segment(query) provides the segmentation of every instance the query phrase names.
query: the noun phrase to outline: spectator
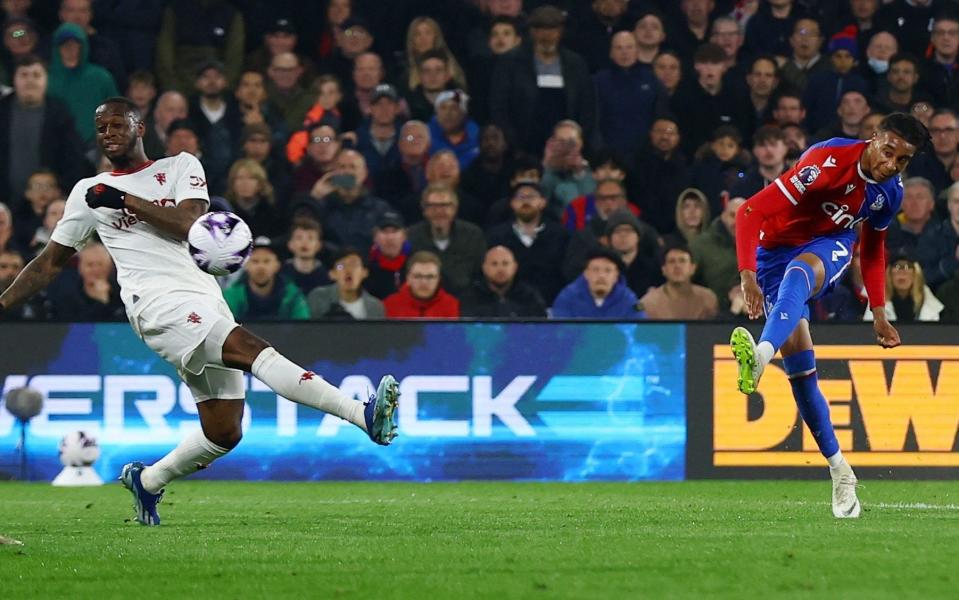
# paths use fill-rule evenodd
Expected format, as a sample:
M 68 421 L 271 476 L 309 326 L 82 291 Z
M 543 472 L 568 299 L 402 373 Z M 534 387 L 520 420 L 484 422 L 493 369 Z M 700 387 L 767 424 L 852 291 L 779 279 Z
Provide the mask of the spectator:
M 479 139 L 479 155 L 462 174 L 462 187 L 463 191 L 476 198 L 482 206 L 489 207 L 496 201 L 508 194 L 510 186 L 507 165 L 512 162 L 512 157 L 503 131 L 496 124 L 489 124 L 481 129 Z M 487 215 L 483 215 L 484 222 L 488 222 Z
M 546 141 L 543 164 L 544 168 L 542 178 L 540 183 L 550 205 L 562 210 L 574 199 L 585 194 L 592 193 L 595 189 L 595 181 L 593 180 L 589 164 L 583 157 L 584 133 L 579 124 L 570 120 L 561 120 L 554 127 L 552 136 Z
M 435 103 L 436 114 L 429 122 L 431 142 L 431 154 L 443 150 L 451 150 L 455 155 L 462 170 L 467 169 L 479 154 L 479 127 L 476 122 L 468 118 L 468 108 L 469 96 L 460 89 L 443 91 L 437 97 Z
M 877 21 L 877 16 L 879 8 L 880 0 L 851 0 L 849 3 L 849 9 L 850 15 L 844 24 L 854 25 L 858 33 L 858 46 L 863 47 L 869 39 L 879 33 L 876 31 Z
M 861 122 L 858 135 L 858 139 L 865 141 L 871 140 L 874 135 L 878 131 L 878 127 L 881 122 L 887 115 L 885 114 L 873 111 L 866 115 Z M 787 168 L 793 165 L 789 164 Z
M 369 116 L 373 94 L 377 87 L 385 82 L 385 71 L 382 60 L 379 55 L 373 52 L 365 52 L 354 58 L 351 79 L 352 87 L 343 103 L 344 107 L 343 112 L 350 114 L 356 114 L 358 118 Z M 399 99 L 402 114 L 408 114 L 409 110 L 404 101 Z
M 891 256 L 886 271 L 886 300 L 884 311 L 888 320 L 902 323 L 939 321 L 941 313 L 944 307 L 926 284 L 920 264 L 908 253 L 898 252 Z M 874 317 L 871 310 L 865 310 L 864 321 L 872 321 Z
M 679 7 L 681 14 L 676 15 L 677 31 L 670 34 L 670 45 L 675 48 L 685 63 L 689 63 L 693 56 L 696 49 L 708 42 L 707 38 L 710 22 L 710 15 L 715 7 L 715 0 L 681 0 Z
M 101 34 L 91 25 L 94 15 L 92 0 L 61 0 L 59 10 L 59 18 L 61 22 L 74 24 L 80 27 L 87 35 L 89 47 L 89 61 L 105 68 L 111 75 L 118 89 L 125 89 L 127 84 L 127 72 L 120 51 L 120 47 L 113 38 Z
M 806 118 L 806 109 L 804 105 L 800 94 L 796 92 L 786 90 L 778 94 L 775 99 L 772 115 L 775 124 L 781 127 L 789 125 L 802 125 Z
M 523 6 L 522 0 L 491 0 L 480 4 L 484 11 L 486 18 L 472 28 L 467 35 L 467 51 L 471 59 L 487 56 L 489 52 L 488 41 L 488 35 L 497 22 L 503 19 L 508 19 L 518 24 L 522 16 Z
M 918 245 L 918 255 L 924 271 L 927 283 L 934 288 L 938 288 L 943 282 L 953 279 L 959 270 L 959 184 L 954 183 L 946 190 L 948 217 L 921 236 Z
M 710 28 L 709 42 L 718 46 L 724 50 L 726 57 L 726 71 L 725 75 L 727 84 L 732 85 L 737 84 L 742 85 L 745 74 L 739 65 L 739 58 L 740 50 L 744 42 L 743 32 L 736 19 L 731 16 L 720 16 L 713 21 Z
M 787 153 L 786 158 L 787 168 L 791 167 L 808 147 L 807 135 L 804 129 L 800 126 L 796 124 L 786 124 L 781 127 L 785 138 L 787 149 Z M 866 118 L 862 123 L 866 123 Z
M 407 30 L 404 59 L 401 71 L 400 81 L 411 91 L 421 84 L 419 73 L 415 66 L 427 51 L 436 51 L 445 53 L 453 81 L 460 87 L 466 87 L 466 78 L 463 70 L 450 50 L 444 37 L 443 32 L 436 20 L 427 16 L 419 16 L 412 20 Z
M 719 46 L 707 43 L 697 49 L 694 58 L 694 67 L 697 75 L 696 79 L 684 82 L 672 97 L 670 105 L 684 134 L 683 147 L 687 155 L 692 155 L 700 145 L 707 141 L 709 134 L 719 126 L 724 124 L 733 125 L 741 132 L 748 129 L 750 118 L 743 100 L 733 89 L 723 85 L 723 76 L 726 70 L 725 53 Z
M 317 33 L 313 49 L 314 54 L 321 59 L 329 59 L 338 46 L 338 41 L 341 37 L 341 26 L 352 14 L 352 0 L 330 0 L 326 6 L 324 25 L 322 30 Z
M 935 195 L 933 184 L 923 177 L 911 176 L 903 182 L 903 195 L 900 215 L 891 222 L 887 233 L 886 247 L 895 251 L 903 251 L 912 255 L 917 251 L 919 239 L 936 228 L 939 222 L 933 215 L 935 208 Z
M 172 122 L 167 132 L 167 140 L 165 152 L 165 156 L 169 157 L 175 156 L 181 152 L 186 152 L 191 154 L 202 160 L 203 156 L 202 150 L 199 143 L 199 139 L 195 125 L 188 119 L 179 119 Z
M 315 76 L 315 68 L 310 59 L 295 51 L 298 46 L 299 38 L 296 27 L 292 20 L 286 16 L 281 16 L 271 21 L 264 33 L 262 44 L 246 56 L 244 64 L 245 72 L 266 72 L 275 56 L 289 52 L 296 53 L 299 63 L 303 68 L 303 76 L 306 81 L 312 81 Z
M 45 49 L 39 47 L 39 35 L 33 21 L 25 16 L 21 17 L 8 15 L 7 19 L 3 24 L 3 46 L 6 51 L 3 61 L 3 83 L 9 82 L 9 77 L 19 62 L 27 56 L 42 54 L 46 54 Z
M 499 224 L 490 229 L 487 238 L 489 246 L 504 246 L 518 263 L 518 278 L 534 287 L 547 304 L 551 303 L 563 286 L 562 263 L 557 259 L 565 255 L 568 242 L 568 234 L 560 224 L 543 220 L 546 203 L 546 199 L 539 185 L 532 181 L 519 181 L 511 188 L 510 205 L 515 220 L 510 223 Z
M 661 320 L 702 320 L 715 318 L 718 313 L 718 301 L 715 293 L 707 288 L 692 283 L 692 279 L 697 267 L 688 248 L 681 246 L 667 248 L 663 256 L 662 273 L 667 281 L 661 286 L 651 289 L 642 296 L 639 302 L 640 308 L 648 319 Z
M 245 34 L 243 15 L 226 0 L 208 0 L 201 2 L 190 0 L 173 0 L 164 8 L 160 30 L 156 40 L 156 72 L 163 89 L 175 89 L 185 93 L 190 90 L 198 66 L 205 61 L 213 59 L 221 61 L 225 66 L 225 74 L 231 88 L 237 82 L 244 58 Z
M 624 267 L 621 272 L 629 288 L 639 297 L 646 293 L 650 288 L 662 282 L 662 277 L 659 272 L 656 255 L 659 250 L 659 243 L 643 243 L 643 231 L 649 231 L 648 226 L 644 227 L 639 220 L 630 211 L 619 209 L 607 218 L 606 235 L 609 247 L 620 256 Z
M 897 54 L 890 59 L 889 66 L 886 76 L 887 82 L 876 97 L 876 104 L 885 111 L 890 112 L 895 111 L 908 112 L 913 104 L 918 101 L 925 102 L 932 102 L 932 98 L 917 88 L 920 78 L 920 62 L 914 57 L 907 54 Z
M 932 56 L 927 59 L 921 77 L 923 88 L 933 99 L 934 104 L 939 107 L 947 106 L 954 107 L 959 101 L 959 76 L 957 72 L 959 68 L 959 16 L 944 14 L 937 17 L 933 23 L 931 34 Z
M 322 228 L 318 221 L 310 219 L 301 218 L 293 221 L 287 243 L 287 249 L 292 256 L 281 267 L 280 274 L 295 284 L 306 297 L 313 289 L 330 284 L 329 269 L 322 260 L 323 253 L 332 254 L 324 243 Z
M 9 202 L 14 210 L 18 210 L 19 200 L 31 174 L 42 168 L 48 168 L 56 173 L 64 186 L 71 186 L 91 170 L 83 155 L 82 143 L 74 127 L 74 121 L 67 107 L 60 101 L 47 95 L 47 72 L 39 57 L 32 55 L 20 60 L 14 72 L 14 92 L 0 99 L 0 199 Z M 92 121 L 90 113 L 85 118 Z
M 444 184 L 430 184 L 422 193 L 422 207 L 424 220 L 412 226 L 407 230 L 412 252 L 428 251 L 437 255 L 442 262 L 442 270 L 444 285 L 452 294 L 457 295 L 468 287 L 474 275 L 478 272 L 486 250 L 486 243 L 482 232 L 476 225 L 456 218 L 459 204 L 458 195 L 454 189 Z
M 516 277 L 518 266 L 511 250 L 504 246 L 499 245 L 490 248 L 486 253 L 482 267 L 482 278 L 473 282 L 472 286 L 463 293 L 461 300 L 461 315 L 467 317 L 518 319 L 516 318 L 546 317 L 546 306 L 538 291 L 532 286 Z
M 18 251 L 11 249 L 0 250 L 0 293 L 10 286 L 23 269 L 25 264 L 24 258 Z M 0 315 L 0 321 L 17 321 L 44 318 L 48 316 L 43 306 L 44 295 L 40 294 L 23 304 Z
M 955 323 L 959 322 L 959 278 L 954 277 L 943 283 L 936 292 L 936 296 L 944 306 L 940 316 L 940 322 Z M 3 254 L 0 252 L 0 267 L 3 263 Z M 2 288 L 2 280 L 0 280 L 0 288 Z
M 707 144 L 703 144 L 698 150 L 691 168 L 691 184 L 705 193 L 714 212 L 718 212 L 730 189 L 739 184 L 750 165 L 751 157 L 742 147 L 742 139 L 738 130 L 731 126 L 720 126 L 713 133 L 712 140 Z
M 589 193 L 576 198 L 565 207 L 562 214 L 562 223 L 570 234 L 582 230 L 598 212 L 596 193 Z M 627 167 L 618 156 L 610 152 L 599 152 L 593 158 L 592 178 L 596 182 L 608 179 L 613 179 L 625 185 Z M 627 208 L 635 215 L 640 215 L 640 209 L 632 203 L 627 201 Z
M 690 247 L 695 262 L 698 266 L 697 280 L 711 290 L 722 303 L 721 307 L 724 311 L 728 308 L 730 287 L 738 284 L 739 279 L 735 243 L 736 212 L 745 201 L 743 197 L 734 197 L 728 201 L 721 214 L 713 222 L 706 231 L 695 238 Z
M 863 93 L 857 90 L 850 90 L 843 93 L 836 112 L 838 120 L 828 127 L 817 131 L 814 136 L 818 140 L 823 140 L 835 137 L 858 138 L 859 130 L 862 121 L 871 110 L 867 99 Z
M 146 71 L 134 71 L 127 80 L 126 97 L 133 101 L 144 122 L 148 123 L 152 121 L 154 103 L 157 97 L 157 91 L 155 77 L 152 72 Z
M 76 130 L 84 144 L 92 148 L 94 139 L 94 121 L 91 116 L 102 101 L 109 97 L 118 95 L 117 87 L 110 73 L 102 67 L 89 62 L 87 34 L 80 27 L 71 23 L 65 23 L 56 30 L 53 37 L 53 49 L 50 66 L 48 93 L 64 102 L 71 112 Z
M 791 58 L 782 65 L 780 75 L 783 82 L 789 87 L 802 93 L 805 89 L 808 78 L 815 72 L 827 69 L 828 65 L 822 59 L 820 51 L 823 40 L 819 23 L 813 19 L 801 18 L 795 22 L 789 42 L 792 49 Z
M 931 182 L 937 194 L 949 186 L 952 182 L 949 172 L 959 154 L 959 118 L 951 109 L 939 109 L 933 114 L 928 127 L 931 138 L 931 146 L 921 150 L 908 167 L 908 175 L 922 177 Z
M 385 310 L 382 302 L 363 289 L 363 283 L 369 274 L 362 257 L 356 249 L 344 248 L 334 258 L 329 275 L 334 284 L 316 288 L 309 295 L 307 299 L 312 318 L 348 319 L 361 320 L 385 318 Z
M 364 157 L 369 168 L 371 178 L 376 182 L 383 171 L 395 168 L 400 164 L 400 154 L 398 143 L 401 126 L 399 96 L 395 88 L 389 84 L 379 84 L 371 95 L 370 116 L 364 117 L 356 132 L 357 141 L 356 148 Z
M 76 271 L 64 271 L 50 290 L 50 299 L 54 318 L 65 321 L 119 321 L 124 319 L 125 311 L 120 296 L 120 289 L 114 278 L 113 271 L 113 262 L 107 250 L 98 242 L 92 242 L 79 251 Z
M 283 117 L 287 131 L 296 131 L 302 126 L 305 116 L 313 105 L 315 95 L 303 87 L 300 82 L 303 72 L 303 68 L 296 54 L 289 52 L 274 55 L 267 71 L 269 81 L 267 85 L 267 92 L 269 100 L 278 108 Z
M 523 41 L 521 29 L 516 18 L 505 16 L 493 18 L 489 29 L 486 48 L 472 56 L 469 79 L 471 95 L 479 101 L 473 103 L 471 107 L 471 115 L 478 123 L 488 123 L 490 119 L 488 100 L 490 96 L 491 81 L 495 67 L 501 56 L 517 48 Z
M 279 144 L 286 142 L 287 136 L 286 122 L 279 108 L 270 101 L 266 88 L 266 82 L 262 72 L 248 70 L 241 73 L 234 95 L 236 101 L 242 117 L 242 124 L 247 125 L 267 125 L 271 130 L 274 141 Z
M 681 138 L 679 128 L 675 121 L 669 118 L 659 118 L 654 122 L 649 134 L 649 146 L 639 155 L 635 169 L 636 176 L 634 185 L 630 190 L 630 196 L 637 200 L 644 220 L 655 228 L 658 232 L 667 233 L 675 229 L 674 212 L 671 208 L 679 192 L 690 185 L 690 176 L 685 158 L 680 149 Z
M 843 31 L 833 36 L 830 40 L 828 47 L 831 68 L 825 68 L 809 75 L 804 95 L 804 103 L 807 109 L 807 117 L 806 124 L 810 131 L 817 131 L 829 125 L 833 119 L 842 96 L 849 91 L 860 91 L 864 97 L 869 93 L 865 79 L 854 69 L 858 59 L 858 50 L 854 33 Z
M 551 318 L 582 318 L 612 320 L 637 320 L 642 316 L 637 307 L 637 297 L 628 287 L 622 274 L 623 268 L 622 262 L 617 254 L 609 249 L 596 248 L 588 254 L 585 267 L 581 275 L 563 289 L 557 297 L 551 311 Z
M 288 206 L 292 195 L 292 177 L 288 163 L 284 160 L 278 149 L 274 149 L 272 131 L 266 123 L 253 123 L 243 127 L 241 134 L 240 158 L 247 158 L 256 161 L 266 172 L 268 178 L 274 189 L 275 195 L 283 205 Z
M 428 126 L 421 121 L 412 120 L 406 122 L 400 130 L 398 145 L 400 160 L 395 167 L 384 170 L 374 182 L 375 191 L 401 213 L 404 218 L 410 221 L 418 221 L 421 215 L 418 206 L 418 202 L 409 202 L 413 198 L 419 198 L 427 183 L 426 176 L 431 140 Z
M 186 97 L 179 92 L 171 90 L 161 94 L 157 100 L 155 108 L 145 122 L 144 147 L 147 156 L 157 158 L 164 156 L 167 142 L 167 132 L 174 121 L 186 119 L 189 113 L 189 106 Z
M 513 159 L 508 185 L 508 190 L 520 183 L 527 182 L 539 185 L 542 178 L 542 163 L 534 157 L 520 153 Z M 488 211 L 486 222 L 488 226 L 494 226 L 504 223 L 512 222 L 514 215 L 511 208 L 511 194 L 507 191 L 501 198 L 495 201 Z
M 440 284 L 441 261 L 438 256 L 428 251 L 417 251 L 408 259 L 406 281 L 397 292 L 387 297 L 383 302 L 387 318 L 458 318 L 460 314 L 460 304 L 458 300 L 443 289 Z
M 321 124 L 328 125 L 337 131 L 354 131 L 358 126 L 361 119 L 358 106 L 354 103 L 347 105 L 344 101 L 341 84 L 335 76 L 329 75 L 322 75 L 316 79 L 312 87 L 317 94 L 315 102 L 306 113 L 301 128 L 291 134 L 286 144 L 286 158 L 292 165 L 298 165 L 305 154 L 309 141 L 308 130 Z
M 446 90 L 455 89 L 455 83 L 449 54 L 438 50 L 431 50 L 423 53 L 416 65 L 417 76 L 420 83 L 409 91 L 407 98 L 411 118 L 425 122 L 429 122 L 435 114 L 435 102 L 440 93 Z
M 663 44 L 666 40 L 666 31 L 663 15 L 654 11 L 649 11 L 638 19 L 634 25 L 633 32 L 637 45 L 638 62 L 643 66 L 652 67 L 655 59 L 660 56 Z
M 898 53 L 898 41 L 889 32 L 877 32 L 869 39 L 866 48 L 866 61 L 860 65 L 860 71 L 868 86 L 867 91 L 875 97 L 886 92 L 889 85 L 887 77 L 891 59 Z M 858 42 L 858 47 L 862 48 L 862 42 Z M 855 30 L 851 34 L 856 35 Z
M 676 231 L 663 237 L 663 243 L 664 247 L 681 246 L 689 246 L 706 228 L 710 222 L 710 209 L 708 200 L 703 192 L 695 188 L 686 188 L 677 197 L 675 218 L 676 222 Z
M 333 127 L 323 122 L 310 128 L 308 143 L 304 160 L 293 170 L 293 193 L 302 201 L 304 194 L 316 201 L 320 200 L 328 191 L 328 180 L 334 169 L 336 157 L 342 147 Z
M 788 57 L 795 47 L 793 39 L 796 24 L 801 12 L 796 6 L 794 0 L 773 0 L 760 3 L 756 13 L 750 17 L 745 30 L 745 48 L 748 55 L 770 54 L 784 58 Z
M 596 105 L 595 92 L 586 63 L 580 56 L 560 46 L 565 18 L 560 10 L 550 5 L 543 5 L 532 11 L 528 24 L 532 41 L 531 48 L 521 47 L 502 57 L 493 75 L 490 100 L 492 120 L 502 127 L 516 147 L 532 154 L 539 154 L 555 125 L 566 118 L 583 125 L 586 140 L 591 145 L 597 145 L 594 130 L 596 119 Z
M 582 10 L 571 23 L 568 44 L 569 48 L 584 58 L 591 74 L 610 67 L 610 57 L 607 51 L 611 44 L 613 36 L 618 32 L 627 32 L 631 38 L 633 33 L 628 31 L 636 19 L 628 13 L 628 0 L 598 0 L 592 2 L 589 10 Z
M 205 150 L 203 163 L 210 192 L 217 195 L 223 194 L 225 188 L 227 173 L 238 152 L 243 124 L 242 115 L 237 102 L 231 95 L 226 95 L 227 83 L 222 62 L 211 61 L 203 64 L 198 68 L 195 86 L 198 93 L 192 100 L 189 112 L 191 121 L 196 125 L 201 147 Z
M 25 201 L 20 202 L 16 209 L 11 209 L 17 224 L 17 246 L 24 249 L 29 249 L 35 231 L 42 226 L 48 206 L 54 201 L 64 197 L 55 173 L 47 169 L 40 169 L 30 175 L 22 195 Z
M 295 284 L 279 275 L 281 265 L 277 251 L 272 246 L 268 237 L 258 237 L 254 242 L 254 247 L 249 259 L 244 267 L 244 276 L 223 291 L 224 299 L 237 320 L 243 322 L 280 319 L 285 320 L 304 320 L 311 317 L 305 296 Z
M 372 243 L 372 230 L 379 217 L 390 208 L 384 201 L 368 192 L 364 185 L 367 179 L 368 173 L 363 156 L 354 150 L 343 149 L 338 153 L 334 168 L 325 179 L 321 179 L 314 189 L 320 199 L 318 202 L 312 195 L 305 206 L 318 215 L 327 235 L 342 245 L 357 248 L 368 248 Z
M 748 130 L 743 132 L 750 138 L 757 128 L 768 122 L 772 119 L 772 101 L 773 95 L 779 84 L 778 66 L 774 58 L 770 55 L 760 55 L 753 60 L 746 76 L 749 98 L 752 110 L 749 114 L 751 118 L 749 123 Z
M 403 280 L 402 275 L 408 258 L 411 253 L 411 246 L 408 241 L 402 216 L 397 212 L 391 210 L 382 214 L 374 230 L 373 243 L 367 260 L 369 275 L 365 282 L 366 289 L 376 298 L 383 299 L 399 290 Z
M 652 66 L 654 75 L 663 87 L 670 98 L 674 96 L 682 81 L 682 65 L 678 55 L 671 51 L 664 51 L 657 55 L 653 61 Z
M 756 166 L 748 170 L 738 182 L 729 189 L 729 194 L 733 197 L 740 197 L 749 198 L 771 183 L 785 171 L 785 158 L 788 150 L 786 143 L 785 135 L 782 130 L 774 125 L 767 125 L 759 129 L 754 136 L 752 152 L 756 162 Z M 715 204 L 711 206 L 715 212 L 720 212 L 721 206 Z
M 48 244 L 51 238 L 51 235 L 57 224 L 62 219 L 65 209 L 65 200 L 58 198 L 47 205 L 41 225 L 35 230 L 32 238 L 27 245 L 27 249 L 31 256 L 36 257 Z
M 924 101 L 919 101 L 913 103 L 910 109 L 909 113 L 920 121 L 924 126 L 929 127 L 931 118 L 934 112 L 933 106 L 929 103 Z
M 374 45 L 374 38 L 372 29 L 365 19 L 353 14 L 341 23 L 339 29 L 338 44 L 331 54 L 319 67 L 322 72 L 332 73 L 342 82 L 346 83 L 350 81 L 351 75 L 356 66 L 356 59 L 365 53 L 370 53 Z M 373 89 L 381 80 L 369 87 Z
M 247 222 L 255 236 L 265 236 L 269 238 L 276 238 L 287 231 L 286 208 L 276 197 L 272 186 L 263 167 L 257 162 L 251 159 L 240 159 L 233 163 L 228 174 L 225 197 L 231 204 L 235 213 Z
M 920 0 L 910 1 L 898 0 L 891 3 L 886 3 L 880 10 L 876 18 L 876 29 L 890 31 L 899 41 L 901 47 L 915 55 L 919 55 L 926 51 L 929 42 L 930 25 L 939 10 L 940 3 L 936 2 L 934 7 L 932 0 Z
M 600 132 L 607 146 L 625 156 L 633 157 L 641 146 L 641 142 L 656 116 L 664 113 L 668 104 L 668 97 L 664 89 L 647 66 L 639 63 L 638 47 L 634 35 L 627 30 L 613 34 L 610 52 L 612 65 L 593 76 L 597 90 L 599 125 Z

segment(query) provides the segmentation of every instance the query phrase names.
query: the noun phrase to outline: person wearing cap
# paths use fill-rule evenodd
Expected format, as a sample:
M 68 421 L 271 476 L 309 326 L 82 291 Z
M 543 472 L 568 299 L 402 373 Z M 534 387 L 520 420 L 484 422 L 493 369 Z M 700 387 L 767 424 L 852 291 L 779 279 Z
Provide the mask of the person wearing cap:
M 831 36 L 827 49 L 830 61 L 830 68 L 819 71 L 810 75 L 804 93 L 803 102 L 807 110 L 806 125 L 809 130 L 814 132 L 829 125 L 835 118 L 837 108 L 841 97 L 848 91 L 858 91 L 867 96 L 869 92 L 868 84 L 856 67 L 858 63 L 859 51 L 854 28 L 848 28 Z
M 533 10 L 528 21 L 531 47 L 522 47 L 501 56 L 492 76 L 490 95 L 491 120 L 501 126 L 518 148 L 535 155 L 540 155 L 554 125 L 564 119 L 571 119 L 583 126 L 588 147 L 599 143 L 595 128 L 596 118 L 596 104 L 595 89 L 585 60 L 577 54 L 560 46 L 565 22 L 565 14 L 553 5 L 542 5 Z
M 189 110 L 190 119 L 196 125 L 200 146 L 205 149 L 203 162 L 209 187 L 211 193 L 221 195 L 225 188 L 227 171 L 236 157 L 236 150 L 239 146 L 243 121 L 242 113 L 233 95 L 227 93 L 227 83 L 224 71 L 224 66 L 220 61 L 212 60 L 203 63 L 197 70 L 195 85 L 196 93 L 191 100 Z
M 370 249 L 367 259 L 369 275 L 364 284 L 366 289 L 377 298 L 382 299 L 398 291 L 403 282 L 403 274 L 407 259 L 411 253 L 411 246 L 407 239 L 403 218 L 399 213 L 393 210 L 388 210 L 382 214 L 376 224 L 373 234 L 373 244 Z
M 85 145 L 92 149 L 94 140 L 94 121 L 90 117 L 105 98 L 118 95 L 117 87 L 110 73 L 102 67 L 89 62 L 89 50 L 86 32 L 79 26 L 72 23 L 64 23 L 54 32 L 49 73 L 49 82 L 48 93 L 66 104 L 74 119 L 76 129 Z
M 533 286 L 547 304 L 551 303 L 565 284 L 562 273 L 562 265 L 559 259 L 565 255 L 569 237 L 564 228 L 556 222 L 543 220 L 547 204 L 546 199 L 538 183 L 534 180 L 524 180 L 514 184 L 511 189 L 509 205 L 514 217 L 513 221 L 494 226 L 488 231 L 487 240 L 489 247 L 502 246 L 509 249 L 518 265 L 518 279 Z
M 661 252 L 659 242 L 651 244 L 644 239 L 644 233 L 648 234 L 650 227 L 644 224 L 632 213 L 626 209 L 619 209 L 611 214 L 606 222 L 606 245 L 618 254 L 623 262 L 623 275 L 629 288 L 640 298 L 652 287 L 660 284 L 663 280 L 657 255 Z
M 92 172 L 92 167 L 85 157 L 82 143 L 75 129 L 72 116 L 64 103 L 46 94 L 48 80 L 46 67 L 37 55 L 29 55 L 19 59 L 13 72 L 13 93 L 0 99 L 0 189 L 14 211 L 32 174 L 44 165 L 54 171 L 64 186 L 71 186 Z
M 387 318 L 391 319 L 420 318 L 447 318 L 454 319 L 460 317 L 460 301 L 442 288 L 441 280 L 442 260 L 434 253 L 426 250 L 416 252 L 407 260 L 406 280 L 397 292 L 387 297 L 383 302 Z
M 287 16 L 279 16 L 271 21 L 264 32 L 262 44 L 247 55 L 244 62 L 244 69 L 264 73 L 271 63 L 273 57 L 279 54 L 287 52 L 296 52 L 299 38 L 295 23 Z M 304 70 L 303 77 L 305 81 L 312 81 L 316 75 L 316 69 L 312 61 L 304 55 L 297 53 L 300 63 Z
M 254 240 L 254 246 L 250 256 L 244 267 L 244 274 L 239 280 L 223 290 L 223 297 L 237 321 L 290 320 L 304 320 L 310 318 L 309 308 L 305 296 L 295 284 L 279 275 L 281 265 L 277 249 L 272 245 L 270 239 L 265 237 L 259 237 Z
M 346 319 L 361 320 L 385 318 L 385 310 L 382 302 L 364 289 L 363 285 L 369 274 L 363 258 L 358 249 L 344 248 L 337 253 L 332 262 L 329 277 L 334 283 L 314 289 L 308 296 L 307 300 L 312 318 L 317 319 Z
M 482 277 L 476 279 L 468 289 L 461 294 L 461 316 L 468 317 L 509 319 L 528 318 L 543 318 L 547 316 L 546 305 L 537 290 L 527 283 L 517 278 L 518 265 L 510 249 L 501 245 L 490 247 L 486 254 L 482 267 Z
M 922 268 L 912 253 L 904 249 L 892 250 L 889 257 L 886 270 L 886 301 L 884 309 L 887 320 L 901 323 L 922 322 L 936 322 L 940 320 L 940 314 L 945 307 L 926 283 Z M 866 322 L 875 320 L 871 309 L 866 309 L 863 318 Z
M 596 247 L 587 255 L 585 266 L 580 275 L 571 283 L 562 289 L 552 306 L 550 316 L 555 319 L 566 318 L 580 318 L 602 320 L 636 320 L 642 318 L 636 294 L 628 287 L 622 274 L 623 264 L 618 254 L 608 248 Z
M 732 286 L 739 287 L 739 275 L 735 242 L 737 209 L 744 204 L 746 199 L 741 197 L 735 197 L 728 200 L 721 214 L 717 216 L 707 229 L 692 241 L 690 248 L 698 268 L 695 278 L 696 282 L 712 290 L 720 301 L 722 310 L 727 310 L 729 305 L 729 291 Z
M 400 158 L 398 143 L 400 130 L 402 126 L 400 96 L 394 87 L 387 83 L 381 83 L 375 87 L 370 98 L 370 114 L 364 117 L 356 131 L 356 148 L 365 158 L 371 176 L 375 181 L 384 170 L 393 168 L 399 164 Z
M 127 73 L 118 43 L 113 38 L 101 34 L 91 24 L 94 18 L 93 4 L 92 0 L 61 0 L 58 15 L 61 23 L 72 23 L 78 25 L 87 33 L 88 39 L 90 61 L 107 69 L 113 77 L 118 89 L 125 89 L 127 85 Z
M 164 7 L 160 29 L 156 39 L 156 71 L 162 89 L 176 89 L 186 94 L 191 90 L 197 68 L 202 62 L 212 59 L 220 60 L 225 66 L 225 75 L 230 86 L 235 85 L 243 65 L 245 42 L 245 29 L 242 13 L 227 0 L 173 0 Z
M 465 170 L 479 156 L 479 125 L 468 116 L 469 96 L 461 89 L 443 91 L 437 97 L 435 103 L 435 114 L 429 122 L 433 153 L 446 149 L 453 151 L 459 162 L 461 170 Z
M 718 311 L 718 301 L 714 292 L 702 286 L 692 283 L 692 279 L 697 267 L 688 248 L 684 246 L 673 246 L 665 249 L 663 253 L 661 272 L 666 281 L 662 285 L 650 289 L 639 299 L 640 308 L 648 319 L 659 320 L 703 320 L 716 318 Z

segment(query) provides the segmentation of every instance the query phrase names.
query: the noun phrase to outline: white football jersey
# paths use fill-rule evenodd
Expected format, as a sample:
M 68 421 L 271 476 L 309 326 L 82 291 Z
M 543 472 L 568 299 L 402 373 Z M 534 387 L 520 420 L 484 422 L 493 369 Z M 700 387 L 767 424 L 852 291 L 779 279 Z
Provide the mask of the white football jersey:
M 199 159 L 184 151 L 176 156 L 152 161 L 131 172 L 105 172 L 78 182 L 69 195 L 62 218 L 50 238 L 59 244 L 80 249 L 95 230 L 115 263 L 123 301 L 131 317 L 157 297 L 182 291 L 206 293 L 223 297 L 214 277 L 200 270 L 189 255 L 187 242 L 179 240 L 140 220 L 131 211 L 106 208 L 91 209 L 84 199 L 89 188 L 102 183 L 162 206 L 174 206 L 187 199 L 201 199 L 209 203 L 205 173 Z

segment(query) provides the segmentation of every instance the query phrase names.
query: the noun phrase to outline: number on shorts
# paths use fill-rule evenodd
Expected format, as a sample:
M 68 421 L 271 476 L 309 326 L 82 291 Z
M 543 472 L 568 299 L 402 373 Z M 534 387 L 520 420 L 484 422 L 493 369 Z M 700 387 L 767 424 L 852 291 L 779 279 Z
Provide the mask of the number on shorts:
M 832 250 L 832 262 L 836 262 L 840 257 L 844 257 L 848 256 L 849 252 L 847 248 L 843 246 L 840 242 L 836 241 L 835 244 L 840 248 L 837 250 Z

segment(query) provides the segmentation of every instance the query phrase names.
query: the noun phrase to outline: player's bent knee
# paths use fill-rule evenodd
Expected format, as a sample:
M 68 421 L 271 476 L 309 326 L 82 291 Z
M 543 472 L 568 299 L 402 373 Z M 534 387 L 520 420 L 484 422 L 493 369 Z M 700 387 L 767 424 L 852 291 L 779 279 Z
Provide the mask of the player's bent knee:
M 231 450 L 237 446 L 242 439 L 243 434 L 241 424 L 237 424 L 218 426 L 219 427 L 204 428 L 204 434 L 209 441 L 227 450 Z
M 810 288 L 812 294 L 817 293 L 822 287 L 825 277 L 825 268 L 821 259 L 814 253 L 806 252 L 793 259 L 792 263 L 797 263 L 802 266 L 807 267 L 803 270 L 810 276 Z
M 223 363 L 229 367 L 242 369 L 249 372 L 257 356 L 271 345 L 243 327 L 236 327 L 227 337 L 222 350 Z

